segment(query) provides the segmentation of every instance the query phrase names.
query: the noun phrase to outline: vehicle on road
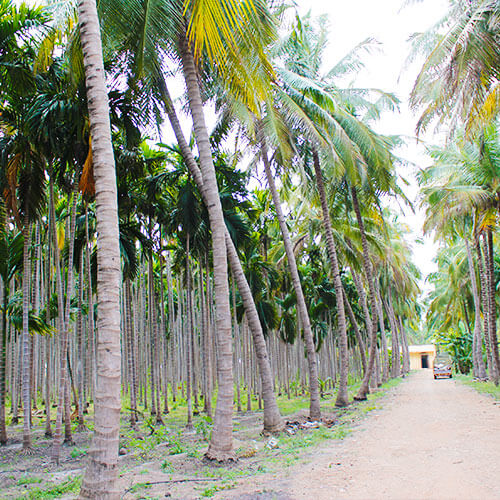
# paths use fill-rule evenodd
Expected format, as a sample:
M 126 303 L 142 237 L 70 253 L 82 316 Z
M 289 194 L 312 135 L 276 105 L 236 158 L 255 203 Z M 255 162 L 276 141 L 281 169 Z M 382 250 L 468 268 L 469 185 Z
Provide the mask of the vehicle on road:
M 452 364 L 450 358 L 447 356 L 442 354 L 438 354 L 434 361 L 433 371 L 434 379 L 443 378 L 452 378 Z

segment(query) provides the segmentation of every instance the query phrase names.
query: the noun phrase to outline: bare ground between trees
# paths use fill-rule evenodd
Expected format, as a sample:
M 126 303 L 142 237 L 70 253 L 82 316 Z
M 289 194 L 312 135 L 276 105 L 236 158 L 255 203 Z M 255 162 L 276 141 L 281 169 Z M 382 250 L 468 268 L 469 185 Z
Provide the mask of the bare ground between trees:
M 206 449 L 209 429 L 206 418 L 201 415 L 194 417 L 194 430 L 185 430 L 185 406 L 173 404 L 173 411 L 168 415 L 164 415 L 165 425 L 152 425 L 152 418 L 144 416 L 136 430 L 130 429 L 125 411 L 122 420 L 120 442 L 124 452 L 119 461 L 120 483 L 124 499 L 161 498 L 193 499 L 203 497 L 211 497 L 219 491 L 236 487 L 247 477 L 262 476 L 301 461 L 307 450 L 326 440 L 343 438 L 362 416 L 378 408 L 378 401 L 388 388 L 398 383 L 397 379 L 370 396 L 369 401 L 353 404 L 347 409 L 334 409 L 335 393 L 325 393 L 321 403 L 323 414 L 321 426 L 309 423 L 307 416 L 308 395 L 298 396 L 289 400 L 283 395 L 278 401 L 288 423 L 288 431 L 279 436 L 276 443 L 269 443 L 270 437 L 261 435 L 262 423 L 262 411 L 254 411 L 234 414 L 235 448 L 239 458 L 238 463 L 217 467 L 205 463 L 202 457 Z M 27 456 L 22 454 L 22 423 L 9 427 L 9 441 L 7 446 L 0 448 L 0 498 L 75 498 L 85 463 L 85 454 L 90 443 L 92 424 L 84 432 L 78 432 L 74 423 L 74 446 L 63 446 L 60 466 L 55 465 L 50 456 L 52 441 L 43 437 L 44 410 L 36 410 L 34 414 L 34 453 Z M 351 398 L 357 390 L 356 385 L 351 388 Z
M 487 499 L 500 498 L 500 406 L 490 397 L 481 395 L 453 380 L 433 380 L 430 371 L 413 374 L 400 385 L 387 393 L 380 392 L 371 396 L 369 401 L 351 406 L 348 410 L 332 412 L 333 399 L 327 398 L 322 404 L 327 424 L 315 429 L 297 430 L 291 435 L 280 435 L 276 449 L 265 448 L 269 438 L 260 436 L 261 412 L 238 414 L 235 418 L 235 445 L 241 458 L 236 464 L 218 468 L 206 465 L 201 458 L 207 443 L 203 439 L 204 425 L 201 417 L 194 423 L 198 426 L 191 434 L 183 431 L 182 419 L 157 428 L 153 437 L 144 425 L 136 432 L 125 430 L 121 440 L 128 448 L 120 460 L 122 498 L 130 500 L 162 498 L 193 499 L 204 497 L 249 500 L 413 498 L 424 499 Z M 47 498 L 51 487 L 69 483 L 68 492 L 49 498 L 74 498 L 78 483 L 71 490 L 71 480 L 81 475 L 84 459 L 78 454 L 89 446 L 90 432 L 75 433 L 76 447 L 65 447 L 60 467 L 53 465 L 48 456 L 50 441 L 37 436 L 34 456 L 25 457 L 20 454 L 21 439 L 12 441 L 9 447 L 0 449 L 0 498 Z M 305 410 L 286 417 L 289 422 L 305 422 Z M 369 414 L 367 420 L 359 417 Z
M 500 407 L 497 402 L 453 380 L 433 380 L 430 370 L 415 373 L 386 397 L 382 409 L 373 412 L 354 433 L 342 441 L 330 441 L 310 454 L 308 464 L 298 464 L 281 473 L 247 481 L 231 491 L 217 497 L 246 500 L 270 498 L 289 499 L 500 499 Z

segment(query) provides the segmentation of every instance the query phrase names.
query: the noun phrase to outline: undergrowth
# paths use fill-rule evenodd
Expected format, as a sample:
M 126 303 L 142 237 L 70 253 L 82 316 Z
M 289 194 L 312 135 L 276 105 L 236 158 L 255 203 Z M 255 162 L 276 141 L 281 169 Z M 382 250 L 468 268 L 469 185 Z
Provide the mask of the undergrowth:
M 491 396 L 496 400 L 500 400 L 500 386 L 495 386 L 494 382 L 488 381 L 481 381 L 473 379 L 473 377 L 469 375 L 455 375 L 455 378 L 462 383 L 471 387 L 481 393 L 487 394 Z
M 81 476 L 76 476 L 65 481 L 60 484 L 48 487 L 47 488 L 37 487 L 32 488 L 26 495 L 18 497 L 18 500 L 49 500 L 59 498 L 63 495 L 72 494 L 76 494 L 79 492 L 81 484 Z

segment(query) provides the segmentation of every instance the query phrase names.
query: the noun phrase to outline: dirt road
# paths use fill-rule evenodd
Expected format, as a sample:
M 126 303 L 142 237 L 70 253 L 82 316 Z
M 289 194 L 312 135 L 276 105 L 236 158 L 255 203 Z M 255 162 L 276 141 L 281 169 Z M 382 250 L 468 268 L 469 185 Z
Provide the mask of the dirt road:
M 308 463 L 292 467 L 278 476 L 252 480 L 253 484 L 243 484 L 223 497 L 235 499 L 358 499 L 489 499 L 500 499 L 500 406 L 495 404 L 493 399 L 479 394 L 472 389 L 452 380 L 433 380 L 432 372 L 426 370 L 413 374 L 386 397 L 381 410 L 376 410 L 348 437 L 318 450 Z

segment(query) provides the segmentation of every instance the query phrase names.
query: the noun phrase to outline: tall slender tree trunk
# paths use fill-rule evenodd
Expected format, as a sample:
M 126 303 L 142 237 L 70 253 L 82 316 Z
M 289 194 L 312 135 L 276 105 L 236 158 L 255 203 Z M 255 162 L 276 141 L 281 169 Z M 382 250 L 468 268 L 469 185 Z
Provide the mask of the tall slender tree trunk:
M 402 348 L 403 370 L 403 374 L 408 374 L 410 370 L 409 347 L 405 329 L 403 321 L 401 316 L 399 316 L 398 320 L 400 331 L 401 344 Z
M 147 296 L 147 312 L 148 310 L 147 323 L 148 340 L 147 342 L 149 349 L 149 357 L 151 397 L 151 416 L 157 417 L 155 391 L 156 391 L 155 374 L 156 370 L 155 357 L 155 334 L 154 323 L 156 315 L 155 299 L 153 279 L 153 268 L 152 255 L 150 252 L 148 256 L 147 287 L 148 291 Z M 151 228 L 151 218 L 149 221 L 149 238 L 152 239 Z
M 186 321 L 187 327 L 185 332 L 186 352 L 186 389 L 187 411 L 187 421 L 186 428 L 190 431 L 193 427 L 192 418 L 193 414 L 192 405 L 192 391 L 193 351 L 191 347 L 194 327 L 193 323 L 191 301 L 191 287 L 190 264 L 189 258 L 190 252 L 190 238 L 188 232 L 186 240 Z
M 52 237 L 54 252 L 54 259 L 56 279 L 56 292 L 58 308 L 58 316 L 57 321 L 59 337 L 59 344 L 61 347 L 61 338 L 64 334 L 65 330 L 64 321 L 65 317 L 64 312 L 64 296 L 60 265 L 60 257 L 56 224 L 54 188 L 52 172 L 50 176 L 49 189 L 50 194 L 49 203 L 50 217 L 52 221 Z M 62 428 L 64 401 L 63 384 L 65 385 L 67 365 L 66 358 L 59 352 L 59 366 L 60 364 L 58 391 L 58 403 L 56 417 L 53 448 L 52 452 L 54 461 L 58 464 L 60 455 L 60 449 L 62 442 Z
M 32 306 L 35 313 L 38 317 L 40 310 L 40 296 L 43 283 L 41 253 L 41 247 L 40 226 L 39 222 L 36 222 L 35 226 L 34 245 L 35 243 L 34 259 L 31 264 L 34 268 L 33 276 L 32 299 Z M 32 334 L 31 339 L 31 351 L 30 356 L 31 370 L 31 389 L 30 387 L 33 409 L 37 410 L 37 399 L 38 387 L 37 372 L 39 355 L 41 351 L 41 347 L 38 336 Z
M 361 235 L 363 254 L 363 265 L 368 285 L 368 290 L 371 312 L 372 325 L 371 326 L 370 350 L 369 355 L 368 368 L 364 376 L 359 390 L 355 398 L 357 400 L 365 400 L 369 391 L 369 382 L 374 370 L 377 347 L 377 323 L 376 306 L 372 267 L 370 262 L 368 245 L 363 220 L 361 215 L 356 187 L 351 187 L 353 205 Z
M 23 450 L 29 454 L 32 448 L 31 435 L 31 415 L 30 352 L 29 322 L 30 300 L 30 290 L 31 272 L 30 259 L 31 237 L 31 224 L 28 214 L 25 214 L 23 233 L 24 238 L 23 255 L 23 295 L 22 328 L 22 388 L 23 410 L 24 415 L 23 420 Z
M 169 351 L 171 355 L 171 382 L 172 396 L 174 403 L 176 400 L 177 381 L 176 366 L 177 355 L 175 357 L 175 351 L 176 345 L 175 340 L 176 336 L 175 313 L 174 309 L 173 292 L 172 276 L 170 258 L 170 252 L 167 252 L 166 257 L 166 266 L 167 288 L 168 317 L 169 333 L 168 343 L 170 347 Z
M 65 437 L 64 442 L 73 446 L 74 442 L 72 437 L 71 424 L 71 406 L 70 383 L 74 393 L 74 383 L 71 368 L 69 354 L 70 319 L 71 307 L 71 301 L 74 290 L 74 273 L 73 269 L 74 259 L 74 251 L 76 228 L 77 204 L 79 194 L 78 185 L 79 174 L 75 172 L 74 186 L 73 190 L 71 211 L 70 212 L 70 227 L 68 251 L 68 264 L 66 284 L 66 298 L 64 328 L 64 339 L 60 341 L 62 346 L 65 342 L 65 356 L 68 367 L 69 376 L 66 380 L 64 408 L 65 428 Z M 79 403 L 75 396 L 75 404 Z
M 347 312 L 352 326 L 354 330 L 356 339 L 358 344 L 358 350 L 359 348 L 362 370 L 364 375 L 367 369 L 366 348 L 357 322 L 355 317 L 351 306 L 344 291 L 344 299 Z
M 51 348 L 50 337 L 46 335 L 45 342 L 45 382 L 44 391 L 45 407 L 46 415 L 44 436 L 48 438 L 53 438 L 51 423 L 50 384 L 51 378 L 51 372 L 50 367 L 52 362 L 51 355 Z
M 366 298 L 366 293 L 361 280 L 360 276 L 351 268 L 351 273 L 358 295 L 359 299 L 359 303 L 363 312 L 363 316 L 365 321 L 365 325 L 368 341 L 369 342 L 372 335 L 372 324 L 369 310 Z M 366 347 L 363 339 L 358 337 L 358 341 L 360 350 L 363 349 L 362 357 L 365 357 L 365 362 L 361 361 L 364 367 L 363 372 L 364 377 L 368 368 L 368 364 L 366 358 Z
M 487 228 L 487 244 L 488 248 L 487 257 L 487 267 L 489 278 L 489 319 L 490 323 L 489 327 L 490 347 L 494 371 L 490 376 L 495 385 L 498 385 L 500 372 L 500 363 L 497 338 L 496 295 L 496 282 L 494 272 L 494 254 L 493 237 L 492 228 Z
M 11 399 L 11 408 L 12 416 L 11 425 L 18 425 L 19 421 L 19 408 L 22 403 L 21 387 L 22 375 L 22 355 L 23 345 L 21 339 L 17 339 L 17 343 L 15 342 L 12 343 L 12 372 L 11 381 L 13 379 Z M 21 368 L 21 370 L 15 371 L 16 366 Z
M 388 382 L 389 377 L 389 364 L 388 355 L 387 340 L 385 332 L 384 317 L 382 301 L 380 291 L 380 285 L 378 279 L 375 279 L 375 288 L 377 307 L 377 315 L 379 322 L 379 326 L 381 333 L 382 362 L 382 383 Z
M 241 371 L 240 367 L 241 353 L 241 342 L 238 322 L 237 318 L 236 305 L 236 298 L 235 281 L 233 275 L 232 284 L 232 301 L 233 323 L 233 333 L 235 349 L 234 350 L 234 368 L 236 383 L 236 394 L 237 412 L 242 413 L 241 400 Z
M 156 292 L 153 285 L 153 310 L 155 314 L 153 318 L 153 330 L 152 330 L 154 341 L 154 350 L 152 360 L 152 362 L 155 366 L 155 382 L 156 390 L 155 395 L 156 399 L 155 402 L 157 410 L 156 417 L 156 423 L 160 425 L 164 425 L 162 417 L 160 397 L 161 395 L 161 372 L 159 358 L 161 344 L 159 336 L 158 308 L 158 301 Z
M 58 296 L 58 308 L 64 307 L 62 314 L 59 309 L 59 354 L 60 376 L 58 403 L 53 453 L 53 459 L 59 464 L 61 442 L 62 440 L 62 429 L 63 415 L 64 413 L 65 433 L 64 443 L 73 444 L 71 433 L 70 403 L 68 372 L 68 355 L 70 314 L 71 298 L 73 290 L 73 261 L 74 239 L 76 223 L 76 214 L 78 191 L 78 185 L 76 175 L 75 176 L 72 203 L 70 213 L 70 228 L 68 261 L 66 295 L 66 303 L 63 307 L 63 300 L 64 294 L 60 270 L 56 264 Z M 53 230 L 54 248 L 58 245 L 55 223 L 55 211 L 54 214 L 54 226 Z M 53 190 L 53 185 L 51 188 L 52 203 L 54 203 Z M 55 252 L 55 259 L 59 258 L 58 248 Z
M 94 307 L 92 282 L 91 261 L 91 256 L 92 248 L 89 233 L 88 212 L 88 208 L 86 205 L 85 210 L 85 260 L 87 288 L 88 324 L 88 341 L 90 345 L 91 358 L 92 362 L 92 381 L 91 385 L 93 398 L 95 398 L 97 382 L 97 359 L 96 340 L 94 318 Z
M 51 340 L 50 336 L 45 336 L 45 368 L 44 372 L 45 377 L 44 394 L 46 418 L 45 423 L 45 437 L 49 438 L 53 437 L 51 422 L 51 414 L 50 391 L 52 358 L 51 357 Z M 46 272 L 45 270 L 46 280 L 46 295 L 47 301 L 52 294 L 51 272 L 53 255 L 50 244 L 52 231 L 52 226 L 55 222 L 52 218 L 50 207 L 49 208 L 49 216 L 47 234 L 47 241 Z M 50 322 L 50 308 L 46 307 L 46 321 L 48 325 Z M 49 204 L 50 206 L 50 200 L 53 200 L 53 190 L 51 190 Z
M 6 371 L 7 349 L 7 308 L 9 292 L 7 283 L 2 282 L 2 319 L 1 317 L 2 324 L 1 328 L 2 328 L 0 340 L 0 445 L 7 445 L 6 417 L 5 414 L 6 384 Z
M 130 424 L 132 428 L 135 428 L 137 423 L 137 385 L 135 351 L 135 332 L 134 321 L 131 312 L 132 304 L 131 283 L 129 278 L 126 278 L 124 285 L 125 289 L 125 314 L 127 318 L 126 324 L 127 328 L 126 336 L 128 345 L 128 363 L 130 382 L 130 401 L 131 409 Z
M 391 327 L 392 339 L 392 366 L 391 375 L 394 379 L 401 375 L 400 347 L 398 336 L 398 331 L 392 300 L 392 293 L 390 290 L 387 295 L 387 300 L 385 304 Z
M 212 235 L 212 241 L 217 330 L 217 362 L 218 394 L 213 429 L 210 443 L 206 454 L 207 458 L 222 461 L 234 458 L 232 435 L 233 390 L 232 351 L 232 336 L 225 234 L 226 230 L 215 173 L 207 126 L 206 126 L 196 67 L 192 52 L 184 35 L 180 39 L 182 65 L 196 141 L 198 147 L 203 184 L 206 188 L 207 207 Z
M 79 264 L 78 291 L 78 309 L 76 325 L 77 360 L 77 371 L 78 401 L 77 407 L 78 415 L 78 431 L 82 431 L 86 430 L 83 413 L 85 401 L 84 400 L 84 393 L 85 375 L 84 371 L 85 365 L 84 347 L 83 322 L 82 308 L 83 304 L 83 290 L 84 286 L 83 282 L 84 272 L 84 266 L 83 255 Z
M 331 221 L 320 163 L 318 152 L 313 149 L 313 160 L 315 172 L 316 182 L 320 198 L 322 210 L 323 225 L 325 233 L 328 253 L 332 270 L 336 295 L 338 332 L 338 339 L 340 355 L 340 372 L 337 396 L 335 405 L 338 407 L 343 407 L 347 406 L 349 401 L 347 385 L 348 379 L 348 349 L 346 319 L 345 315 L 343 286 L 341 280 L 338 259 L 333 235 L 333 231 Z
M 491 354 L 489 334 L 489 315 L 488 294 L 489 296 L 488 287 L 488 278 L 483 261 L 483 254 L 481 250 L 479 236 L 476 239 L 476 249 L 478 266 L 481 288 L 481 298 L 483 317 L 484 340 L 486 349 L 488 373 L 490 377 L 492 372 L 494 371 L 493 364 L 493 360 Z
M 212 419 L 211 397 L 210 384 L 210 337 L 209 328 L 207 294 L 206 296 L 204 285 L 204 277 L 203 266 L 200 260 L 199 265 L 199 291 L 201 314 L 201 322 L 202 368 L 203 378 L 202 376 L 203 389 L 204 411 L 209 419 Z M 208 272 L 207 273 L 207 280 L 209 279 Z
M 121 361 L 120 340 L 120 257 L 116 176 L 109 118 L 109 108 L 103 63 L 99 21 L 94 0 L 80 0 L 78 7 L 80 33 L 84 62 L 91 133 L 96 196 L 97 242 L 97 265 L 98 269 L 97 287 L 98 307 L 97 328 L 98 332 L 97 347 L 97 384 L 94 396 L 95 408 L 93 440 L 88 453 L 88 460 L 79 497 L 93 500 L 101 498 L 118 499 L 120 495 L 117 485 L 120 412 Z
M 475 313 L 474 323 L 473 344 L 473 372 L 476 377 L 482 379 L 486 379 L 486 372 L 483 358 L 482 349 L 481 320 L 481 312 L 480 301 L 476 278 L 476 274 L 470 246 L 468 239 L 464 238 L 466 249 L 473 297 Z
M 164 277 L 163 269 L 164 259 L 162 254 L 160 253 L 159 257 L 160 267 L 160 309 L 161 307 L 160 316 L 160 326 L 163 361 L 163 395 L 164 407 L 163 414 L 169 414 L 168 395 L 168 363 L 169 359 L 168 352 L 168 338 L 166 326 L 165 309 L 165 297 L 164 282 L 163 275 Z M 162 232 L 160 227 L 160 244 L 162 244 Z
M 256 354 L 262 385 L 262 394 L 264 402 L 264 414 L 263 423 L 264 431 L 272 433 L 277 432 L 283 429 L 284 424 L 279 411 L 273 389 L 273 377 L 262 327 L 252 294 L 235 247 L 228 232 L 225 227 L 225 237 L 228 260 L 242 300 L 255 347 Z M 173 129 L 184 159 L 196 183 L 202 194 L 205 205 L 209 204 L 205 185 L 196 161 L 188 144 L 185 139 L 173 106 L 165 87 L 164 91 L 167 95 L 167 111 L 171 125 Z M 210 328 L 209 320 L 207 318 L 207 328 Z M 208 379 L 210 384 L 210 373 Z
M 232 272 L 244 305 L 246 316 L 252 337 L 256 354 L 257 363 L 259 368 L 262 390 L 262 397 L 264 404 L 264 413 L 263 430 L 267 433 L 273 433 L 281 431 L 284 426 L 277 404 L 276 397 L 273 390 L 273 376 L 264 335 L 254 300 L 235 247 L 227 230 L 225 236 L 229 262 L 230 262 Z
M 258 138 L 261 148 L 261 154 L 264 166 L 266 178 L 270 189 L 274 204 L 278 221 L 281 231 L 289 268 L 295 293 L 297 300 L 297 310 L 302 323 L 306 348 L 309 376 L 310 404 L 310 419 L 317 420 L 321 419 L 320 401 L 318 379 L 318 368 L 316 352 L 309 316 L 301 284 L 292 243 L 291 239 L 281 206 L 281 201 L 273 177 L 268 157 L 267 147 L 261 124 L 259 124 Z

